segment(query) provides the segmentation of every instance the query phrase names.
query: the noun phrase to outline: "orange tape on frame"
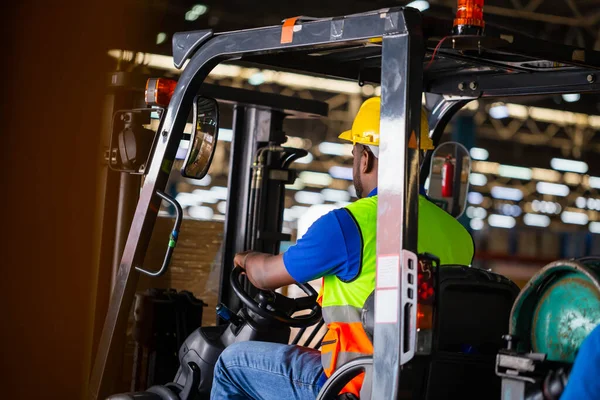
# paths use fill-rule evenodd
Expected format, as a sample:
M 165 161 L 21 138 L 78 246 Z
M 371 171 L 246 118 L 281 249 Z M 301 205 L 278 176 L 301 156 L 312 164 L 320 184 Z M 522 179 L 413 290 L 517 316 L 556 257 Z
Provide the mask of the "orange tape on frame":
M 281 37 L 280 42 L 281 44 L 292 43 L 293 39 L 294 28 L 295 24 L 299 17 L 295 17 L 284 20 L 282 28 Z

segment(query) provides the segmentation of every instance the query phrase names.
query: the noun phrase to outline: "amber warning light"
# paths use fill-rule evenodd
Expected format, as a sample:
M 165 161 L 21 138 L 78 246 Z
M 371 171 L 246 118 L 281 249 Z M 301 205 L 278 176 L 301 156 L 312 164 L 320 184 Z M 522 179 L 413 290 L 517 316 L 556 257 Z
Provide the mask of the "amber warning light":
M 173 95 L 177 82 L 175 80 L 163 78 L 151 78 L 147 81 L 145 93 L 145 101 L 147 105 L 152 106 L 167 107 Z
M 482 35 L 485 24 L 483 17 L 484 0 L 457 0 L 457 7 L 456 18 L 454 19 L 453 30 L 453 34 Z

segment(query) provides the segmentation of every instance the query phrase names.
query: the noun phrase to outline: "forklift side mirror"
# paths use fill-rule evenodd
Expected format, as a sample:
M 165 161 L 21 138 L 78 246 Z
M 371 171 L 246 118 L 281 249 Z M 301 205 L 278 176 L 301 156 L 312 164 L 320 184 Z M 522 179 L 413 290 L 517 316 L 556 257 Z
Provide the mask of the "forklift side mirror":
M 460 217 L 466 209 L 467 197 L 469 186 L 469 177 L 471 169 L 471 159 L 469 153 L 465 147 L 459 143 L 453 142 L 446 142 L 437 147 L 432 156 L 430 172 L 426 185 L 427 194 L 430 200 L 442 208 L 456 218 Z
M 193 129 L 190 139 L 190 145 L 181 172 L 184 177 L 195 179 L 202 179 L 207 173 L 211 163 L 218 139 L 219 115 L 218 105 L 215 99 L 200 96 L 196 96 L 193 105 Z

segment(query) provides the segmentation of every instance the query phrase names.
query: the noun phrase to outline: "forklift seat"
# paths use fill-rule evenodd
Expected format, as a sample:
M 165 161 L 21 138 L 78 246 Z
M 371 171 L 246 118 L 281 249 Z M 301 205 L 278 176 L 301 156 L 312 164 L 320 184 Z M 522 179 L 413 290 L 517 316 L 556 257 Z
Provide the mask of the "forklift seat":
M 438 305 L 434 317 L 434 331 L 432 355 L 416 355 L 414 359 L 403 367 L 400 385 L 400 398 L 446 399 L 500 398 L 500 380 L 495 374 L 495 358 L 498 351 L 504 345 L 502 336 L 507 332 L 511 308 L 520 290 L 512 281 L 498 274 L 476 268 L 458 265 L 442 265 L 439 272 Z M 367 299 L 363 308 L 362 320 L 365 331 L 372 338 L 374 327 L 374 292 Z M 365 382 L 369 381 L 371 377 L 365 376 Z

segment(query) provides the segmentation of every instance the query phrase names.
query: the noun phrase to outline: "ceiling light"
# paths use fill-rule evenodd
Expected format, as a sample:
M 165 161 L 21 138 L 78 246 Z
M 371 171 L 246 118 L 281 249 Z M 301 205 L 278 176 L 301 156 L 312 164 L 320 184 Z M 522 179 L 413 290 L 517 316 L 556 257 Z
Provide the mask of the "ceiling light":
M 328 186 L 332 183 L 332 178 L 329 174 L 309 171 L 304 171 L 299 174 L 299 179 L 303 181 L 307 186 Z
M 180 192 L 182 193 L 178 193 L 176 197 L 176 201 L 179 203 L 182 208 L 185 208 L 191 206 L 197 205 L 202 202 L 201 201 L 196 195 L 195 197 L 192 193 Z
M 514 227 L 516 223 L 516 221 L 513 217 L 501 215 L 493 214 L 489 216 L 488 221 L 489 225 L 493 227 L 510 229 Z
M 291 208 L 291 210 L 296 218 L 299 218 L 306 213 L 309 209 L 309 207 L 304 206 L 300 206 L 296 205 Z
M 484 221 L 481 219 L 473 219 L 470 221 L 470 225 L 471 229 L 476 230 L 481 230 L 484 226 Z
M 482 148 L 474 147 L 470 149 L 470 154 L 472 159 L 484 161 L 488 159 L 489 155 L 489 154 L 488 150 Z
M 227 209 L 227 205 L 226 201 L 222 201 L 217 204 L 217 209 L 221 214 L 225 214 Z
M 563 210 L 559 203 L 547 201 L 534 200 L 531 204 L 532 210 L 536 212 L 540 212 L 548 214 L 558 214 Z
M 350 195 L 347 191 L 343 190 L 329 189 L 329 188 L 321 191 L 321 193 L 326 201 L 337 202 L 346 202 L 350 200 Z
M 208 174 L 201 179 L 202 180 L 196 181 L 195 180 L 195 184 L 201 186 L 208 186 L 211 184 L 212 180 L 211 176 Z
M 202 206 L 193 206 L 187 209 L 187 211 L 189 216 L 194 219 L 207 220 L 208 220 L 212 219 L 214 215 L 214 211 L 210 207 Z
M 600 234 L 600 222 L 590 222 L 589 227 L 589 231 L 592 233 Z
M 520 205 L 504 204 L 500 207 L 500 211 L 501 211 L 503 215 L 513 216 L 514 217 L 518 217 L 522 213 Z
M 255 86 L 258 86 L 264 83 L 265 83 L 265 78 L 263 73 L 261 72 L 257 72 L 248 78 L 248 83 Z
M 584 213 L 567 211 L 564 211 L 561 215 L 561 219 L 564 223 L 582 225 L 586 225 L 588 222 L 588 215 Z
M 166 33 L 162 32 L 161 32 L 157 34 L 156 44 L 159 45 L 165 42 L 165 41 L 167 37 Z
M 311 163 L 314 159 L 313 155 L 309 152 L 306 156 L 300 158 L 295 161 L 297 163 L 303 164 L 307 164 Z
M 498 170 L 498 174 L 503 177 L 519 179 L 524 180 L 531 180 L 532 176 L 532 169 L 528 168 L 506 165 L 500 165 Z
M 208 190 L 201 189 L 197 189 L 192 191 L 191 195 L 193 195 L 199 204 L 204 203 L 215 204 L 220 200 L 216 197 L 216 193 Z M 184 193 L 180 193 L 178 196 L 180 195 Z
M 474 218 L 474 213 L 475 207 L 469 206 L 466 210 L 466 214 L 468 218 Z
M 232 129 L 228 129 L 220 128 L 219 131 L 218 135 L 218 139 L 219 141 L 230 142 L 232 141 L 233 133 Z
M 547 227 L 549 226 L 551 221 L 549 217 L 545 215 L 527 213 L 527 214 L 524 215 L 524 223 L 529 226 L 543 227 Z
M 420 0 L 415 0 L 417 1 L 413 1 L 406 5 L 406 7 L 409 7 L 417 9 L 422 12 L 428 9 L 429 9 L 430 5 L 428 1 Z
M 538 182 L 536 185 L 536 189 L 539 193 L 544 194 L 559 196 L 566 196 L 571 192 L 568 186 L 561 184 L 552 183 L 544 182 Z
M 307 204 L 321 204 L 324 202 L 324 198 L 322 194 L 317 192 L 300 191 L 296 193 L 294 197 L 297 202 Z
M 331 176 L 336 179 L 340 179 L 352 181 L 353 179 L 353 169 L 349 167 L 333 166 L 328 171 Z
M 596 199 L 590 198 L 588 199 L 587 200 L 587 207 L 592 210 L 596 210 L 596 211 L 600 210 L 600 199 Z
M 576 200 L 575 205 L 576 203 L 576 207 L 584 209 L 586 206 L 587 202 L 585 198 L 583 197 L 578 197 Z
M 285 188 L 291 190 L 301 190 L 305 188 L 305 184 L 299 179 L 295 179 L 294 183 L 290 185 L 285 185 Z
M 580 100 L 580 94 L 576 93 L 572 94 L 562 94 L 562 97 L 564 101 L 569 102 L 576 102 Z
M 284 221 L 291 222 L 296 220 L 297 218 L 295 215 L 294 211 L 290 209 L 284 209 L 283 217 Z
M 199 17 L 200 16 L 196 14 L 191 11 L 187 11 L 185 15 L 185 20 L 188 21 L 194 21 L 198 19 Z
M 471 185 L 478 186 L 485 186 L 487 183 L 487 179 L 485 175 L 478 173 L 471 173 L 469 177 L 469 182 Z
M 347 190 L 351 197 L 356 198 L 357 196 L 357 194 L 354 185 L 350 185 Z
M 591 188 L 600 189 L 600 177 L 596 177 L 590 176 L 588 182 L 588 183 Z
M 520 189 L 497 186 L 492 188 L 491 193 L 492 197 L 499 199 L 518 201 L 522 200 L 523 196 L 523 193 Z
M 482 207 L 475 207 L 473 211 L 473 216 L 474 218 L 483 219 L 487 216 L 487 211 Z
M 228 196 L 228 189 L 225 187 L 213 186 L 210 190 L 214 195 L 215 198 L 221 200 L 226 200 Z
M 573 172 L 580 173 L 586 173 L 588 170 L 588 166 L 586 162 L 580 161 L 571 160 L 559 158 L 552 158 L 551 163 L 551 167 L 556 170 Z
M 469 192 L 468 195 L 468 202 L 471 204 L 479 205 L 480 204 L 483 202 L 483 196 L 481 193 L 475 192 Z
M 509 117 L 509 111 L 507 107 L 502 103 L 493 103 L 489 110 L 489 114 L 492 118 L 497 119 L 501 119 Z
M 326 154 L 338 156 L 348 156 L 348 157 L 352 156 L 352 150 L 353 146 L 350 144 L 337 143 L 329 142 L 323 142 L 318 146 L 319 150 L 322 154 Z
M 200 16 L 204 15 L 208 11 L 208 7 L 202 4 L 198 4 L 193 6 L 191 10 L 188 11 L 185 15 L 185 20 L 189 21 L 193 21 L 197 20 Z

